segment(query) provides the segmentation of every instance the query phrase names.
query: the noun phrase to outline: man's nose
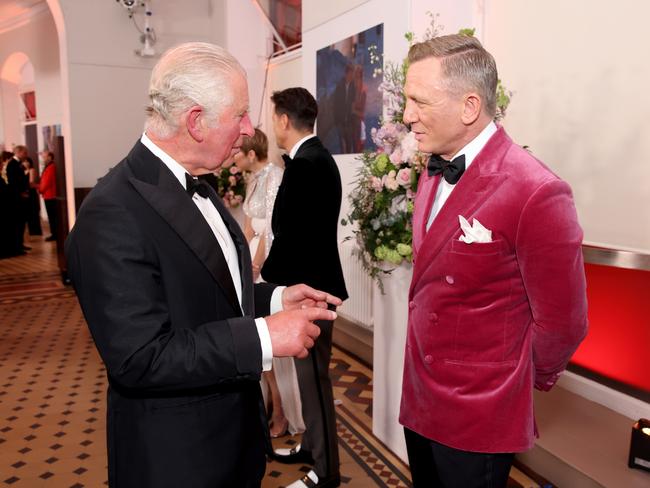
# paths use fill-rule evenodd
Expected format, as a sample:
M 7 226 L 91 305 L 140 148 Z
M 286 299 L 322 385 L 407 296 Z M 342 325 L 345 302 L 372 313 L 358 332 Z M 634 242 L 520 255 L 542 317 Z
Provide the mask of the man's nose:
M 409 125 L 417 121 L 417 116 L 416 118 L 415 112 L 412 107 L 412 103 L 407 100 L 404 111 L 403 116 L 403 122 L 407 125 Z
M 251 137 L 254 135 L 254 129 L 248 113 L 246 113 L 242 119 L 242 121 L 240 127 L 241 133 L 246 136 Z

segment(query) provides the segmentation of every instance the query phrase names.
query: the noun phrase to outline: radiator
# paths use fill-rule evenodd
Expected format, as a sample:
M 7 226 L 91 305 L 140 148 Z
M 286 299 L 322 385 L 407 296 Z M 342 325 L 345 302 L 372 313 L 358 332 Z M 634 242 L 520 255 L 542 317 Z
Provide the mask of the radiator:
M 356 242 L 353 239 L 342 242 L 339 246 L 339 252 L 344 276 L 349 298 L 337 309 L 337 313 L 347 320 L 358 324 L 371 330 L 373 326 L 372 307 L 373 309 L 373 285 L 371 279 L 364 270 L 357 256 L 353 255 L 352 251 L 356 246 Z

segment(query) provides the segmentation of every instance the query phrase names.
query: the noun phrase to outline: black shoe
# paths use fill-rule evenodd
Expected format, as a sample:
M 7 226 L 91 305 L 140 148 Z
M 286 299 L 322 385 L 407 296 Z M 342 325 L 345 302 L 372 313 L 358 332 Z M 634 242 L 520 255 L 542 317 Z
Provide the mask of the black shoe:
M 273 458 L 278 462 L 284 464 L 308 464 L 313 465 L 314 461 L 310 452 L 300 448 L 300 444 L 295 447 L 290 449 L 282 448 L 274 450 Z
M 56 237 L 52 235 L 51 235 L 44 239 L 44 240 L 48 242 L 55 241 L 56 239 Z

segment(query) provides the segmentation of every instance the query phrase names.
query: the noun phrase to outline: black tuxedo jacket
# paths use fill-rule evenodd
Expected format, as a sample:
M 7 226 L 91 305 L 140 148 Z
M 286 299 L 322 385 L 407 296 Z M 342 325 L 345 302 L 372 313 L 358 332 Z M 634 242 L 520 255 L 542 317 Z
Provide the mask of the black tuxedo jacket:
M 285 158 L 285 169 L 274 205 L 272 224 L 274 238 L 269 255 L 264 264 L 261 274 L 266 281 L 284 285 L 304 283 L 344 299 L 348 297 L 340 262 L 337 240 L 338 221 L 342 194 L 340 175 L 336 163 L 329 152 L 316 136 L 303 143 L 292 160 Z
M 97 184 L 85 200 L 66 245 L 69 272 L 94 341 L 105 364 L 109 381 L 107 427 L 110 487 L 205 487 L 258 486 L 264 473 L 267 432 L 259 384 L 262 367 L 261 348 L 254 317 L 268 314 L 273 285 L 253 285 L 250 258 L 245 238 L 214 192 L 209 196 L 221 214 L 237 247 L 242 280 L 242 307 L 240 307 L 225 258 L 206 220 L 170 170 L 139 141 L 127 157 Z

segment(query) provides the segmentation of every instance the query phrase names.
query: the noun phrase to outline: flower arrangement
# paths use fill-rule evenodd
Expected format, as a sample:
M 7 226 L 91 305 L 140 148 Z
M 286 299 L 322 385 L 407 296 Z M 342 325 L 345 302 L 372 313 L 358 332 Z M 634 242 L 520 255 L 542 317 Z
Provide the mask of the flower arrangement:
M 216 189 L 217 193 L 222 199 L 226 207 L 231 208 L 236 208 L 242 203 L 245 197 L 245 190 L 246 176 L 237 166 L 230 162 L 223 165 L 219 170 L 215 172 L 216 180 Z
M 350 195 L 351 211 L 342 221 L 343 225 L 354 224 L 353 235 L 359 247 L 354 251 L 371 277 L 376 280 L 383 293 L 381 277 L 403 263 L 412 262 L 412 218 L 415 194 L 420 173 L 426 166 L 428 155 L 417 152 L 417 142 L 403 121 L 405 104 L 404 87 L 408 65 L 407 58 L 400 63 L 387 62 L 383 71 L 384 78 L 379 88 L 383 94 L 385 115 L 382 119 L 380 127 L 371 129 L 372 138 L 378 149 L 364 152 L 359 158 L 362 163 L 358 171 L 354 189 Z M 497 121 L 503 118 L 512 94 L 499 82 L 497 88 Z M 430 13 L 431 23 L 425 33 L 424 41 L 441 34 L 443 27 L 436 23 L 437 16 Z M 376 62 L 380 58 L 370 47 L 370 60 Z M 405 36 L 410 46 L 414 41 L 414 35 L 408 32 Z M 472 36 L 474 29 L 463 29 L 458 33 Z M 382 69 L 375 69 L 373 76 L 381 74 Z

